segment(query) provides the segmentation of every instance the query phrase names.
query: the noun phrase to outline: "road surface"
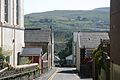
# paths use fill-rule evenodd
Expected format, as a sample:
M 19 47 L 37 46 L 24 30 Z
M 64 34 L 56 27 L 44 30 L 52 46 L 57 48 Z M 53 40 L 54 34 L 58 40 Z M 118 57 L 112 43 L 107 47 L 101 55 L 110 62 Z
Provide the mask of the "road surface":
M 74 68 L 57 68 L 57 71 L 53 74 L 52 75 L 49 79 L 50 80 L 93 80 L 91 79 L 80 79 L 80 78 L 76 73 L 76 69 Z

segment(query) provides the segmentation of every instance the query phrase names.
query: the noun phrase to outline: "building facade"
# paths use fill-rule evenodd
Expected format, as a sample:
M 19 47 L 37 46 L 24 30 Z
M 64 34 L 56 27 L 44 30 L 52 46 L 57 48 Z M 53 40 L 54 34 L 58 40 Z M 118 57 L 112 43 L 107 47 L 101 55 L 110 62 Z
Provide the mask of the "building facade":
M 120 19 L 120 1 L 118 0 L 111 0 L 111 4 L 110 11 L 111 9 L 110 14 L 110 49 L 111 63 L 111 80 L 120 80 L 120 21 L 119 23 Z
M 21 51 L 21 50 L 24 45 L 24 20 L 23 5 L 23 0 L 0 0 L 0 47 L 2 47 L 3 54 L 6 56 L 9 56 L 8 62 L 13 66 L 17 66 L 18 61 L 17 59 L 18 55 Z
M 43 52 L 42 56 L 44 56 L 44 54 L 47 54 L 48 67 L 49 69 L 52 68 L 54 59 L 53 56 L 54 58 L 54 38 L 53 40 L 54 36 L 53 38 L 52 33 L 50 29 L 47 30 L 39 28 L 26 28 L 25 31 L 25 37 L 24 35 L 25 41 L 25 47 L 30 48 L 42 48 L 42 52 Z
M 66 57 L 66 66 L 69 66 L 67 67 L 71 66 L 72 68 L 73 64 L 73 55 L 70 55 Z
M 76 51 L 77 47 L 76 44 L 77 46 L 77 38 L 78 32 L 73 32 L 73 36 L 72 45 L 72 53 L 73 57 L 72 55 L 73 59 L 72 57 L 73 61 L 73 66 L 76 66 L 76 55 L 77 51 L 76 53 L 77 49 Z
M 86 56 L 87 57 L 91 58 L 92 57 L 92 53 L 95 48 L 97 48 L 100 43 L 100 40 L 103 39 L 109 39 L 109 36 L 107 32 L 91 32 L 87 31 L 89 32 L 75 32 L 73 36 L 74 39 L 75 37 L 74 42 L 73 50 L 74 49 L 73 53 L 74 51 L 73 55 L 74 55 L 73 59 L 76 65 L 77 70 L 80 71 L 80 66 L 82 63 L 83 58 L 82 60 L 82 58 Z

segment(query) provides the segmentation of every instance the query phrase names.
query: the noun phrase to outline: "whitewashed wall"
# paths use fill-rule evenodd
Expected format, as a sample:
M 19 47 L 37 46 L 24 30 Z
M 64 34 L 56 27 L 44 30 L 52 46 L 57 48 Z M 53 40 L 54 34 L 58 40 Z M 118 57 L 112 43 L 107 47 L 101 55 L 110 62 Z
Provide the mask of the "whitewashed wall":
M 10 64 L 14 66 L 17 66 L 17 55 L 19 51 L 20 53 L 23 46 L 24 48 L 24 20 L 23 5 L 23 0 L 19 0 L 19 14 L 18 18 L 19 24 L 16 24 L 16 0 L 9 0 L 8 5 L 9 6 L 8 9 L 9 9 L 8 11 L 9 19 L 8 17 L 8 22 L 6 22 L 4 18 L 5 18 L 4 13 L 4 0 L 0 0 L 0 47 L 2 47 L 4 51 L 10 50 L 12 54 L 10 56 Z
M 80 71 L 80 38 L 78 33 L 77 37 L 76 50 L 76 66 L 78 71 Z

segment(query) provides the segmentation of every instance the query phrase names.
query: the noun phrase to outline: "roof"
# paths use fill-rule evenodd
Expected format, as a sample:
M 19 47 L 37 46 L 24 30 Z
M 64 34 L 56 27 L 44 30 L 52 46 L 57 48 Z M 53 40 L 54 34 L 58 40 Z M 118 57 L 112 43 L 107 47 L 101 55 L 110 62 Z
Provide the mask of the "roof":
M 54 56 L 54 61 L 60 61 L 60 58 L 58 56 Z
M 25 35 L 24 36 L 25 42 L 50 42 L 50 38 L 51 30 L 50 29 L 48 30 L 44 30 L 37 28 L 39 29 L 35 28 L 36 29 L 32 28 L 28 29 L 30 28 L 26 29 L 25 30 Z
M 42 52 L 42 48 L 25 48 L 27 47 L 23 48 L 21 53 L 20 56 L 40 56 Z
M 66 57 L 66 60 L 72 60 L 73 56 L 74 55 L 70 55 Z
M 79 43 L 79 47 L 84 48 L 84 47 L 87 48 L 95 48 L 99 45 L 101 41 L 99 40 L 103 40 L 107 39 L 108 41 L 109 37 L 109 36 L 107 32 L 80 32 L 78 33 L 79 35 L 79 39 L 78 37 L 79 41 L 78 39 Z

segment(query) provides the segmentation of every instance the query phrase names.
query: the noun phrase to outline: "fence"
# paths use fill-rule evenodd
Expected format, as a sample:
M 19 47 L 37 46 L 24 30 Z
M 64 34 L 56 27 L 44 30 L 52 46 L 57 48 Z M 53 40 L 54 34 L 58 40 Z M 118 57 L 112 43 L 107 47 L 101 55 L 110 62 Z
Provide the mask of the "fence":
M 46 60 L 47 61 L 43 61 L 43 72 L 41 73 L 44 73 L 48 71 L 48 61 Z

